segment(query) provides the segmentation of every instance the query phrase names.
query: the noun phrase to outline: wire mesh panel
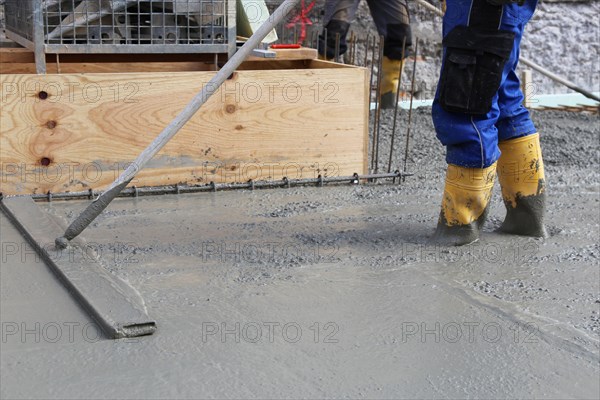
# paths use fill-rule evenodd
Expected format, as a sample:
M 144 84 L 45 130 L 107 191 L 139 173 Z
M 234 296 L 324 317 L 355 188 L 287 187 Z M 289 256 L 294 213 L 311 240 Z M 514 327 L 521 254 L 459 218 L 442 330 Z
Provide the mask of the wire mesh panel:
M 6 30 L 20 36 L 27 41 L 33 42 L 34 22 L 34 17 L 33 2 L 29 1 L 7 0 L 5 3 L 5 24 Z
M 146 1 L 116 0 L 6 0 L 5 5 L 7 36 L 25 46 L 35 49 L 42 41 L 44 53 L 232 53 L 235 49 L 235 0 L 150 0 Z

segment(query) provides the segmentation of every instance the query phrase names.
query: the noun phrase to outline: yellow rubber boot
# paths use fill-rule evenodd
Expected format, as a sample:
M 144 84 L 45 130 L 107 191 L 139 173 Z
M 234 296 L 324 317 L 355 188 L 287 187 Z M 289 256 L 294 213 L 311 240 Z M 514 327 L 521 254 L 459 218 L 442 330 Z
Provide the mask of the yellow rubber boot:
M 399 83 L 399 73 L 403 65 L 403 60 L 393 60 L 385 56 L 384 57 L 382 63 L 382 80 L 380 90 L 381 95 L 380 100 L 382 109 L 391 109 L 395 107 L 397 100 L 396 95 Z
M 479 234 L 487 215 L 488 206 L 491 196 L 496 174 L 496 164 L 484 169 L 476 168 L 467 168 L 449 164 L 448 166 L 440 216 L 435 234 L 431 240 L 437 244 L 458 246 L 472 243 L 478 240 Z
M 506 217 L 499 230 L 506 233 L 537 237 L 546 237 L 547 233 L 544 225 L 545 209 L 545 178 L 539 134 L 537 133 L 532 135 L 500 142 L 501 157 L 498 161 L 498 175 L 504 201 L 507 211 Z

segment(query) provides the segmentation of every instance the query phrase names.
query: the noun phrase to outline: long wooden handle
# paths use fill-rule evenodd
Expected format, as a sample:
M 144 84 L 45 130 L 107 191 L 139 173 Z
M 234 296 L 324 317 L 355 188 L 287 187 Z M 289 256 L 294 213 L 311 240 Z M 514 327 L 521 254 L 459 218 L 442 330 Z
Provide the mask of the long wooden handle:
M 251 53 L 283 18 L 293 10 L 299 0 L 285 0 L 276 10 L 231 58 L 223 67 L 202 89 L 192 100 L 137 158 L 111 185 L 108 189 L 85 209 L 69 226 L 62 237 L 57 238 L 55 242 L 56 246 L 62 249 L 66 248 L 68 241 L 79 235 L 110 203 L 127 185 L 135 176 L 170 140 L 193 116 L 201 107 L 219 88 L 225 81 Z

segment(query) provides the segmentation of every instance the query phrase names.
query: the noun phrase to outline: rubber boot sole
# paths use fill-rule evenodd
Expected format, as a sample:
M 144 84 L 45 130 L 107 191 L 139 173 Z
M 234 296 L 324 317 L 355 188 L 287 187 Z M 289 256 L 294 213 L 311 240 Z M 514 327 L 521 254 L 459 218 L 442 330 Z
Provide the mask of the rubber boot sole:
M 469 224 L 463 225 L 448 225 L 442 212 L 440 215 L 439 221 L 435 232 L 428 242 L 432 244 L 444 246 L 462 246 L 474 243 L 479 240 L 481 229 L 487 217 L 488 211 L 487 206 L 482 215 L 475 221 Z
M 541 194 L 516 198 L 516 208 L 510 204 L 506 204 L 507 214 L 505 219 L 501 226 L 497 231 L 502 233 L 525 236 L 544 238 L 548 237 L 544 222 L 545 200 L 545 193 Z

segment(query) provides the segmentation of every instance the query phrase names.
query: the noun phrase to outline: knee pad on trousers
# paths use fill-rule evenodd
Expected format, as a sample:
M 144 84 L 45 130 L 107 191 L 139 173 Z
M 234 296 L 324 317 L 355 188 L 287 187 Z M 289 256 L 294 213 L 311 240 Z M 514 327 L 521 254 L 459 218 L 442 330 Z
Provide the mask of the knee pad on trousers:
M 406 47 L 412 46 L 412 32 L 409 24 L 389 24 L 387 27 L 387 33 L 384 44 L 384 55 L 389 58 L 395 60 L 400 60 L 402 57 L 402 48 L 404 39 L 406 39 Z
M 339 55 L 344 54 L 347 50 L 347 46 L 346 37 L 350 27 L 350 23 L 339 20 L 332 20 L 326 25 L 327 33 L 325 36 L 325 30 L 319 37 L 319 53 L 329 59 L 333 59 L 336 54 L 336 38 L 339 33 Z

